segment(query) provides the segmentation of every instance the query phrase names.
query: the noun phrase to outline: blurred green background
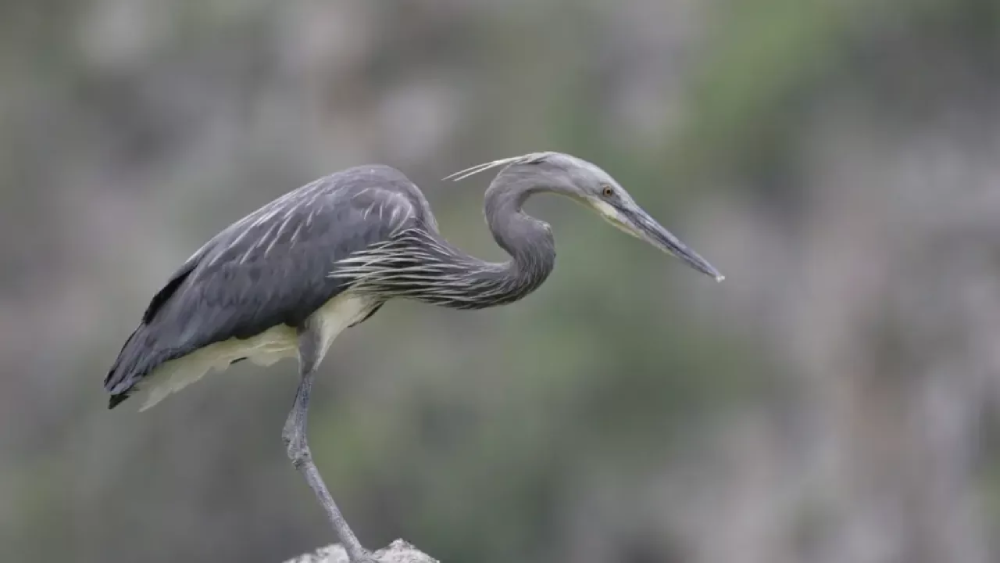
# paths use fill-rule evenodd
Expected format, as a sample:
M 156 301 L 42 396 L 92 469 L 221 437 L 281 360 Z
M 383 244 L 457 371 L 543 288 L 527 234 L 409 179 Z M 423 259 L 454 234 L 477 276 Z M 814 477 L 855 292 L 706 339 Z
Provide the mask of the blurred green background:
M 995 0 L 546 0 L 495 2 L 484 0 L 8 0 L 0 3 L 0 560 L 7 562 L 278 562 L 335 539 L 310 491 L 286 460 L 279 434 L 296 386 L 294 361 L 264 369 L 243 364 L 209 378 L 140 416 L 127 406 L 109 413 L 101 379 L 153 293 L 179 263 L 219 229 L 282 193 L 332 171 L 368 162 L 390 163 L 423 187 L 448 238 L 483 258 L 502 259 L 482 221 L 483 177 L 447 185 L 438 178 L 475 163 L 538 150 L 560 150 L 594 161 L 618 179 L 649 212 L 721 269 L 729 279 L 717 285 L 557 198 L 533 200 L 529 210 L 553 224 L 559 252 L 555 273 L 534 295 L 506 308 L 464 313 L 400 301 L 337 340 L 324 365 L 309 428 L 317 463 L 362 541 L 373 549 L 401 536 L 445 562 L 968 563 L 1000 562 L 1000 6 Z

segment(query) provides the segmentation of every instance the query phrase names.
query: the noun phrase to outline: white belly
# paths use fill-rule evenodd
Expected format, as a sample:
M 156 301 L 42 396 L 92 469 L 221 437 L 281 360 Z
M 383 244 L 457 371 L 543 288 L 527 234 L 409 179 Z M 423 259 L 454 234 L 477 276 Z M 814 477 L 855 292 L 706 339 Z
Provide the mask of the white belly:
M 248 339 L 232 339 L 212 344 L 180 358 L 166 362 L 150 373 L 138 387 L 146 396 L 140 411 L 150 408 L 171 394 L 197 381 L 212 369 L 223 371 L 235 360 L 246 358 L 256 364 L 267 366 L 285 358 L 298 357 L 298 339 L 296 330 L 285 325 L 278 325 Z M 369 298 L 348 294 L 341 294 L 326 303 L 311 316 L 310 321 L 320 328 L 322 336 L 322 354 L 326 351 L 339 333 L 368 314 L 373 304 Z

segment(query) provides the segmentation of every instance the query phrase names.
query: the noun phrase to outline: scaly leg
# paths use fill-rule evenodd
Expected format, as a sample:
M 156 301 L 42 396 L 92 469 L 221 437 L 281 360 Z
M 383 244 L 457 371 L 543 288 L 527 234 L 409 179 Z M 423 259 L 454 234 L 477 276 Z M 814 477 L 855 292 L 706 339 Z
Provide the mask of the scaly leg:
M 299 336 L 300 367 L 301 377 L 293 407 L 284 426 L 282 437 L 287 449 L 287 453 L 293 464 L 303 475 L 324 509 L 352 563 L 368 563 L 374 561 L 369 553 L 363 547 L 345 520 L 324 483 L 313 461 L 307 438 L 307 418 L 310 396 L 316 368 L 320 362 L 325 351 L 320 349 L 320 339 L 317 331 L 306 329 Z

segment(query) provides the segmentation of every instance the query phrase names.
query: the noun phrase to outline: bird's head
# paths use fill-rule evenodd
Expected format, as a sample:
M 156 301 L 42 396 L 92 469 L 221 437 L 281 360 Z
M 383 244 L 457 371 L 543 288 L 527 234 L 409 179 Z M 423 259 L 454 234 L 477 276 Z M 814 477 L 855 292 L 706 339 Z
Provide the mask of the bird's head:
M 628 234 L 645 241 L 662 251 L 680 259 L 693 268 L 721 282 L 725 277 L 706 260 L 662 226 L 637 204 L 624 188 L 601 168 L 585 160 L 566 154 L 554 152 L 541 152 L 482 164 L 454 174 L 446 179 L 459 180 L 486 170 L 502 166 L 506 167 L 501 174 L 514 177 L 535 187 L 539 191 L 549 191 L 567 196 L 591 209 L 612 225 Z

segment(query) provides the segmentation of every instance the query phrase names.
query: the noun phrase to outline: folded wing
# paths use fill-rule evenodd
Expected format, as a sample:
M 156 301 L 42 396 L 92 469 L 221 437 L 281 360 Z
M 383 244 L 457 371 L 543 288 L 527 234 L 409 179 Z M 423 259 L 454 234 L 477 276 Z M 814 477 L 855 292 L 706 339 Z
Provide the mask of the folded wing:
M 347 289 L 345 280 L 330 276 L 335 262 L 389 237 L 422 217 L 421 201 L 413 196 L 415 188 L 403 175 L 387 167 L 364 167 L 335 174 L 291 192 L 238 221 L 214 237 L 179 268 L 148 305 L 141 322 L 122 349 L 104 382 L 113 406 L 125 399 L 136 384 L 162 364 L 219 341 L 250 338 L 280 324 L 298 327 L 323 304 Z

